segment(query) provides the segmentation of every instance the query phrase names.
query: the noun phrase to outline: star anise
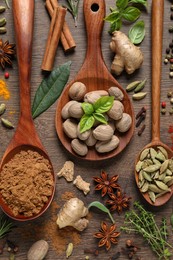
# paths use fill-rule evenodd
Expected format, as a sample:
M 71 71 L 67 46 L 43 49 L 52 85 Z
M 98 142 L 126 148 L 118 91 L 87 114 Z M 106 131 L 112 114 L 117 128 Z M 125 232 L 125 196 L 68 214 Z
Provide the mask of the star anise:
M 117 190 L 116 194 L 111 193 L 110 195 L 109 193 L 109 195 L 111 199 L 110 199 L 105 202 L 109 205 L 111 205 L 110 210 L 110 211 L 114 211 L 115 210 L 120 214 L 121 214 L 123 209 L 125 209 L 129 208 L 129 204 L 130 204 L 131 197 L 127 197 L 125 192 L 124 194 L 121 190 Z
M 118 183 L 117 185 L 117 181 L 119 176 L 117 175 L 115 175 L 109 179 L 109 178 L 108 174 L 104 171 L 101 172 L 101 177 L 93 177 L 94 181 L 98 183 L 95 187 L 95 190 L 102 190 L 101 194 L 103 198 L 107 193 L 109 194 L 114 192 L 113 189 L 119 189 L 120 187 Z
M 1 38 L 0 41 L 0 64 L 3 70 L 4 69 L 5 69 L 6 64 L 9 64 L 7 65 L 12 66 L 12 62 L 11 60 L 15 54 L 15 44 L 10 44 L 8 40 L 4 42 L 3 42 Z
M 116 231 L 116 224 L 113 224 L 109 227 L 104 221 L 103 223 L 102 221 L 101 226 L 100 232 L 95 233 L 94 236 L 95 237 L 101 240 L 99 241 L 98 246 L 101 247 L 105 245 L 107 250 L 109 250 L 111 246 L 111 243 L 116 244 L 118 243 L 118 240 L 116 239 L 120 234 L 120 232 L 116 232 L 115 229 Z

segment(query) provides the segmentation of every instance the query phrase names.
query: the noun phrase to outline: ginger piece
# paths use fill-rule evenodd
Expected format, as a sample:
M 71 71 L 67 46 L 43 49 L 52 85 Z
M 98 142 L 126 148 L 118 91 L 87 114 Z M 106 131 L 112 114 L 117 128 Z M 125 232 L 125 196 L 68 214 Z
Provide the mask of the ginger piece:
M 64 165 L 63 164 L 63 168 L 57 173 L 57 175 L 59 178 L 61 177 L 64 177 L 68 182 L 72 182 L 74 177 L 74 163 L 71 161 L 66 161 Z
M 115 31 L 113 34 L 111 44 L 110 42 L 110 47 L 112 51 L 116 53 L 116 54 L 112 63 L 111 68 L 111 72 L 116 75 L 120 75 L 123 70 L 125 69 L 128 74 L 131 74 L 142 65 L 143 61 L 143 54 L 140 49 L 140 48 L 134 45 L 125 34 L 120 31 Z
M 85 182 L 79 174 L 74 181 L 73 184 L 79 189 L 83 191 L 86 196 L 89 192 L 90 190 L 90 183 Z
M 82 231 L 87 227 L 89 222 L 85 217 L 88 213 L 88 209 L 84 206 L 84 202 L 77 198 L 71 198 L 70 200 L 66 202 L 62 208 L 60 209 L 56 223 L 60 229 L 65 227 L 67 226 L 71 226 L 78 230 L 78 231 Z

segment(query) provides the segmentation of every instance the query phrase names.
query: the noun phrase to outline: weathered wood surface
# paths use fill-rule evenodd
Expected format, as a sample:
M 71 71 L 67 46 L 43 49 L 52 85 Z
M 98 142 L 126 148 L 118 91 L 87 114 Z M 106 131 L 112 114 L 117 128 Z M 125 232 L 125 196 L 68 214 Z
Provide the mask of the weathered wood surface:
M 170 221 L 170 216 L 173 210 L 172 199 L 164 206 L 159 208 L 150 208 L 144 202 L 136 187 L 134 176 L 134 164 L 136 156 L 145 145 L 151 141 L 151 39 L 151 0 L 148 0 L 149 4 L 148 9 L 148 13 L 143 12 L 141 17 L 145 20 L 146 28 L 146 35 L 145 39 L 141 45 L 145 57 L 143 66 L 139 71 L 130 76 L 124 74 L 117 78 L 118 82 L 124 87 L 131 81 L 147 78 L 147 83 L 145 89 L 148 93 L 145 99 L 138 101 L 132 101 L 136 114 L 143 105 L 147 105 L 146 130 L 140 138 L 137 134 L 137 130 L 135 130 L 134 136 L 126 149 L 117 157 L 106 161 L 89 163 L 75 158 L 68 154 L 64 149 L 58 139 L 55 129 L 55 114 L 57 103 L 53 105 L 44 113 L 34 120 L 40 138 L 50 157 L 56 173 L 60 170 L 66 160 L 72 160 L 75 164 L 75 175 L 80 174 L 86 181 L 91 182 L 91 193 L 86 197 L 71 184 L 67 183 L 63 178 L 57 180 L 55 200 L 60 207 L 64 202 L 61 196 L 67 191 L 73 192 L 78 197 L 84 200 L 86 205 L 94 200 L 98 200 L 102 201 L 99 194 L 94 192 L 94 185 L 92 181 L 92 176 L 98 176 L 102 168 L 110 175 L 119 174 L 119 182 L 128 195 L 132 197 L 132 201 L 140 200 L 148 209 L 155 213 L 158 223 L 163 217 L 167 217 L 170 234 L 169 241 L 173 243 Z M 43 230 L 46 224 L 50 226 L 50 218 L 54 213 L 54 219 L 58 210 L 54 212 L 50 209 L 40 219 L 26 223 L 15 223 L 17 227 L 8 237 L 18 244 L 20 249 L 16 256 L 17 260 L 25 260 L 27 251 L 34 241 L 41 239 L 46 239 L 50 245 L 50 249 L 45 260 L 66 259 L 65 252 L 59 255 L 55 248 L 54 241 L 48 239 Z M 31 95 L 33 100 L 35 92 L 43 77 L 40 69 L 49 28 L 50 20 L 48 15 L 44 7 L 44 1 L 35 0 L 35 17 L 32 65 L 32 81 L 31 79 L 32 90 Z M 77 45 L 75 52 L 70 54 L 65 55 L 61 46 L 58 48 L 55 61 L 55 66 L 59 65 L 69 60 L 72 60 L 71 72 L 69 80 L 73 79 L 79 70 L 85 57 L 86 45 L 86 35 L 82 9 L 83 1 L 80 1 L 79 10 L 78 26 L 76 29 L 71 16 L 68 12 L 67 19 L 71 29 Z M 71 259 L 85 259 L 84 249 L 90 247 L 94 247 L 98 241 L 93 237 L 93 233 L 99 229 L 101 220 L 108 220 L 107 216 L 93 210 L 88 229 L 81 234 L 81 240 L 79 244 L 75 246 Z M 167 97 L 168 90 L 173 90 L 172 84 L 173 79 L 169 79 L 169 65 L 162 64 L 162 70 L 161 93 L 161 101 L 167 101 L 167 114 L 161 116 L 161 140 L 166 144 L 171 146 L 171 135 L 167 133 L 169 125 L 173 123 L 173 116 L 169 115 L 168 111 L 171 106 Z M 8 69 L 10 76 L 8 80 L 8 85 L 11 92 L 11 97 L 7 104 L 7 109 L 6 114 L 16 127 L 19 115 L 18 69 L 16 60 L 15 59 L 13 69 Z M 149 247 L 140 237 L 133 234 L 130 235 L 122 233 L 117 246 L 112 246 L 112 248 L 108 253 L 102 248 L 97 259 L 108 259 L 124 246 L 127 238 L 134 240 L 141 248 L 138 254 L 143 259 L 158 259 L 152 252 Z M 170 18 L 171 10 L 170 12 L 171 1 L 165 0 L 164 20 L 163 53 L 164 59 L 165 50 L 168 44 L 172 39 L 172 35 L 167 31 L 171 23 Z M 109 24 L 105 22 L 102 38 L 102 48 L 104 59 L 109 69 L 113 56 L 109 48 L 110 36 L 108 33 Z M 1 36 L 3 40 L 15 41 L 12 13 L 12 9 L 7 9 L 5 13 L 0 15 L 6 17 L 7 21 L 7 34 Z M 1 126 L 0 143 L 0 157 L 2 157 L 9 142 L 14 134 L 14 130 L 9 130 Z M 118 231 L 124 220 L 124 213 L 119 216 L 115 213 L 113 215 L 116 221 Z M 114 0 L 106 1 L 107 13 L 109 12 L 109 7 L 114 5 Z M 8 252 L 4 252 L 0 259 L 7 260 L 9 256 Z M 67 243 L 72 241 L 71 234 L 67 231 Z M 128 26 L 123 26 L 123 32 L 128 32 Z M 121 255 L 119 259 L 126 259 L 125 255 Z M 1 78 L 3 78 L 3 71 L 0 71 Z M 96 259 L 96 257 L 90 256 L 90 259 Z M 66 2 L 62 0 L 58 3 Z M 1 97 L 1 102 L 4 101 Z M 14 112 L 12 115 L 10 111 Z M 129 94 L 130 98 L 132 94 Z

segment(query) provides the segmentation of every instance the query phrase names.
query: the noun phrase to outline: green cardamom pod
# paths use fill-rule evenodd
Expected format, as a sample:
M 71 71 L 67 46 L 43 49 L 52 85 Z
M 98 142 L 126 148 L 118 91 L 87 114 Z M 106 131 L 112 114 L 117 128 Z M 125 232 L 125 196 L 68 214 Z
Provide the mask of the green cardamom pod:
M 2 13 L 6 10 L 5 6 L 0 6 L 0 13 Z
M 135 81 L 131 83 L 126 87 L 126 91 L 128 92 L 133 90 L 142 82 L 140 81 Z
M 144 87 L 147 80 L 146 78 L 145 80 L 144 80 L 138 84 L 136 88 L 134 90 L 135 93 L 140 92 Z
M 7 119 L 1 118 L 1 121 L 4 126 L 8 128 L 14 128 L 13 124 Z
M 66 254 L 66 258 L 70 257 L 73 251 L 73 243 L 69 243 L 67 247 Z
M 147 92 L 138 92 L 140 93 L 136 93 L 132 96 L 134 100 L 140 100 L 144 98 L 147 94 Z
M 3 102 L 1 105 L 0 103 L 0 115 L 1 115 L 5 112 L 6 108 L 6 106 Z
M 4 18 L 0 19 L 0 25 L 1 27 L 5 25 L 6 25 L 6 20 L 7 19 Z
M 4 27 L 0 27 L 0 34 L 3 34 L 7 32 L 6 28 Z

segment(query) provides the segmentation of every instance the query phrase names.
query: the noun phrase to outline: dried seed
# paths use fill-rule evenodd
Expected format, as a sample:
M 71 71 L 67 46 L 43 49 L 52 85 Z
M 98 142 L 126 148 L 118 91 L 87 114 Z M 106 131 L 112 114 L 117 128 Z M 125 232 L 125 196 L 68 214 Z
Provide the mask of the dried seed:
M 173 184 L 173 179 L 171 180 L 170 181 L 166 183 L 168 187 L 172 186 Z
M 143 171 L 142 169 L 139 173 L 139 180 L 142 181 L 144 180 Z
M 160 165 L 151 165 L 147 167 L 146 166 L 145 170 L 147 173 L 151 173 L 156 171 L 160 169 Z
M 144 193 L 148 191 L 149 184 L 147 183 L 149 182 L 145 182 L 141 189 L 141 192 Z
M 164 153 L 158 152 L 155 158 L 162 162 L 164 162 L 166 158 L 165 157 L 163 154 Z
M 142 107 L 138 113 L 137 112 L 136 119 L 137 119 L 143 114 L 141 113 L 146 113 L 146 107 Z
M 168 158 L 168 154 L 166 150 L 166 149 L 161 146 L 158 146 L 157 149 L 160 150 L 165 157 L 167 160 Z
M 160 174 L 158 178 L 158 180 L 159 180 L 163 181 L 166 176 L 166 172 L 165 172 L 161 174 Z
M 149 197 L 153 203 L 155 203 L 156 197 L 155 193 L 151 191 L 148 192 Z
M 141 92 L 133 94 L 133 96 L 132 96 L 134 100 L 140 100 L 144 98 L 147 94 L 147 92 Z
M 160 165 L 161 167 L 161 162 L 159 160 L 155 159 L 153 159 L 153 163 L 157 165 Z
M 163 190 L 159 188 L 154 184 L 149 184 L 148 190 L 155 192 L 155 193 L 159 193 L 163 191 Z
M 0 34 L 5 34 L 7 31 L 5 27 L 0 27 Z
M 14 128 L 14 125 L 7 119 L 1 118 L 1 121 L 4 126 L 8 128 Z
M 146 78 L 145 80 L 144 80 L 138 84 L 134 91 L 136 93 L 141 91 L 144 87 L 147 80 Z
M 163 191 L 159 193 L 156 195 L 156 199 L 160 197 L 169 192 L 171 192 L 169 190 L 167 191 Z
M 0 13 L 2 13 L 6 10 L 5 6 L 0 6 Z
M 160 173 L 161 172 L 157 171 L 154 176 L 153 179 L 158 179 L 158 178 L 160 174 Z
M 166 191 L 167 190 L 169 189 L 167 185 L 161 181 L 155 180 L 156 185 L 161 189 Z
M 166 171 L 166 173 L 168 176 L 172 176 L 173 174 L 168 168 Z
M 143 161 L 147 156 L 149 152 L 149 148 L 147 148 L 143 150 L 140 155 L 140 160 Z
M 136 165 L 136 172 L 139 172 L 141 169 L 142 163 L 143 162 L 139 160 Z
M 150 148 L 150 153 L 152 160 L 154 160 L 157 154 L 158 153 L 154 150 L 156 149 Z
M 70 257 L 73 251 L 73 243 L 69 243 L 66 250 L 66 258 Z
M 147 173 L 144 171 L 143 174 L 144 179 L 145 179 L 150 182 L 152 181 L 151 176 Z
M 173 177 L 171 176 L 166 176 L 163 181 L 164 181 L 165 185 L 166 184 L 170 181 L 173 180 Z M 169 186 L 169 185 L 168 184 L 168 186 Z
M 0 115 L 1 115 L 5 112 L 6 108 L 6 106 L 3 102 L 1 105 L 0 103 Z
M 142 126 L 139 130 L 138 132 L 138 136 L 141 136 L 145 129 L 146 125 L 145 124 L 143 125 Z
M 169 170 L 173 173 L 173 159 L 170 159 L 169 162 L 169 167 L 168 165 Z
M 145 182 L 144 178 L 143 180 L 138 182 L 138 188 L 141 189 Z
M 160 168 L 160 174 L 161 174 L 167 170 L 169 164 L 169 160 L 165 160 L 162 164 Z
M 135 81 L 131 83 L 126 87 L 126 91 L 128 92 L 134 90 L 138 85 L 139 83 L 140 85 L 141 81 Z
M 6 20 L 7 19 L 3 18 L 1 19 L 0 20 L 0 26 L 4 26 L 6 24 Z

